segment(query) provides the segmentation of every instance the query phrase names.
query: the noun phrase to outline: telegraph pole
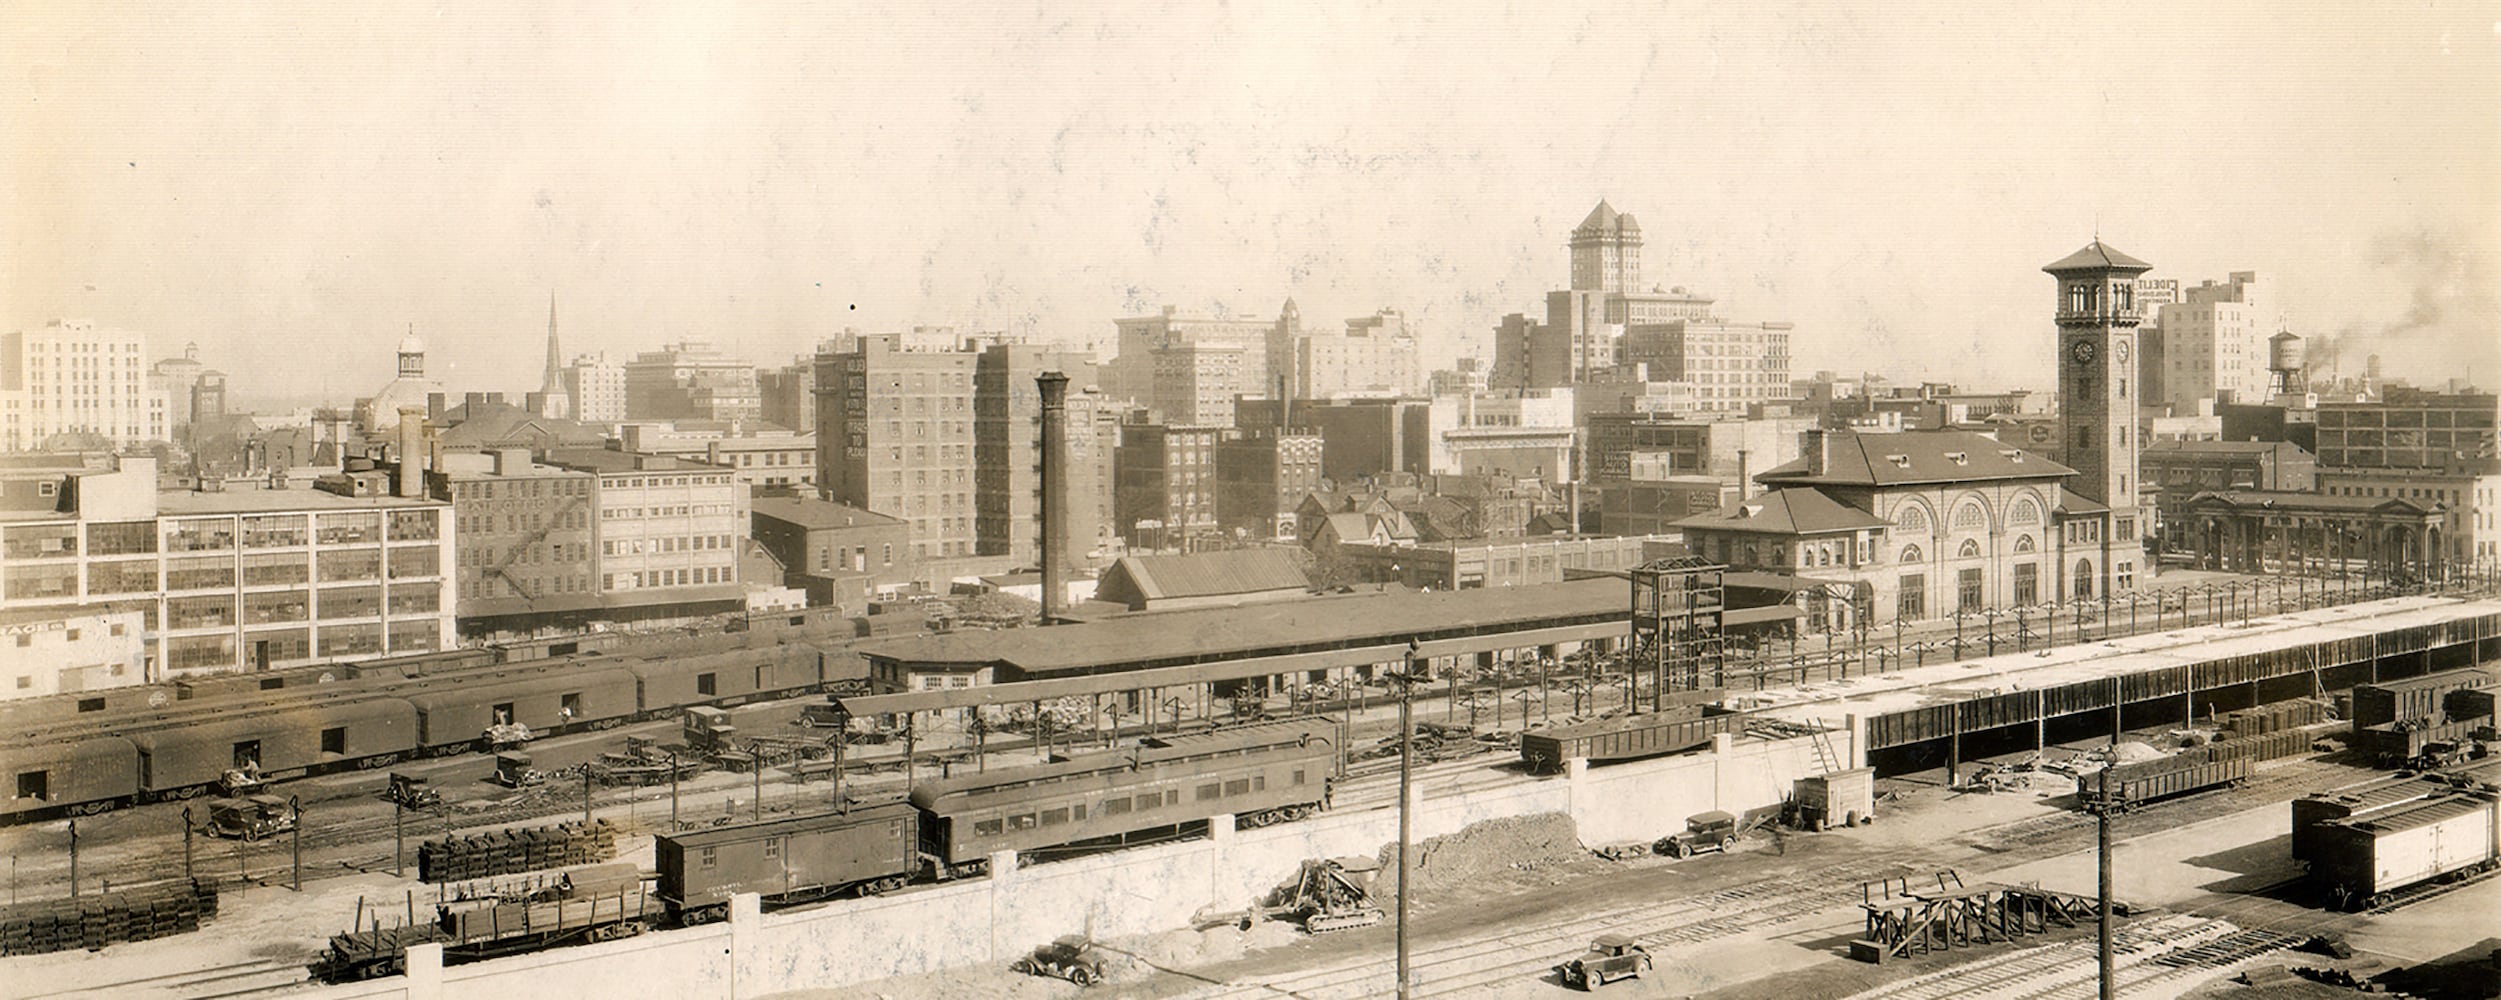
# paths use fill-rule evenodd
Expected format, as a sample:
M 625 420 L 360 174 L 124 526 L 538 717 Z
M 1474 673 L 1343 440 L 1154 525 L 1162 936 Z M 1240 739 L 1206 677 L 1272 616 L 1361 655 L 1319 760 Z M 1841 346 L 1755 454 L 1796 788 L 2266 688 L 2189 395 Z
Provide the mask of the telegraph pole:
M 2099 995 L 2102 1000 L 2116 1000 L 2113 947 L 2113 890 L 2111 820 L 2112 805 L 2108 787 L 2108 765 L 2098 775 L 2093 811 L 2097 818 L 2099 903 L 2098 958 Z
M 1396 952 L 1397 997 L 1401 1000 L 1410 1000 L 1412 985 L 1408 926 L 1409 902 L 1412 893 L 1410 856 L 1412 783 L 1412 688 L 1418 677 L 1416 669 L 1417 644 L 1411 638 L 1404 660 L 1403 669 L 1398 678 L 1400 695 L 1400 770 L 1398 863 L 1399 871 L 1395 936 Z

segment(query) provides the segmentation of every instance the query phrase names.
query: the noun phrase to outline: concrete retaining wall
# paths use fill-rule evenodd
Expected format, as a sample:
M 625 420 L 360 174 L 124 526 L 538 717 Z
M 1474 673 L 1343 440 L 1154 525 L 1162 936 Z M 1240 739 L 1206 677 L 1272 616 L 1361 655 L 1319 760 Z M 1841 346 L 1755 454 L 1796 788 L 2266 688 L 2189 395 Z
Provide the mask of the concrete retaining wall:
M 1041 942 L 1076 931 L 1109 938 L 1184 928 L 1201 909 L 1237 910 L 1294 874 L 1305 858 L 1372 855 L 1398 835 L 1395 808 L 1337 812 L 1263 829 L 1236 831 L 1221 817 L 1208 839 L 1140 848 L 1019 869 L 1011 856 L 996 857 L 992 877 L 767 915 L 759 912 L 754 896 L 739 897 L 728 923 L 442 969 L 414 953 L 407 978 L 306 994 L 330 999 L 599 994 L 728 997 L 832 987 L 968 964 L 1004 964 Z M 1687 815 L 1713 809 L 1741 812 L 1782 802 L 1797 777 L 1820 772 L 1819 755 L 1809 740 L 1732 743 L 1724 738 L 1708 753 L 1590 768 L 1574 763 L 1563 776 L 1467 790 L 1418 786 L 1411 819 L 1416 840 L 1453 833 L 1479 821 L 1559 811 L 1574 816 L 1585 844 L 1654 838 L 1681 827 Z M 1831 743 L 1847 767 L 1860 762 L 1857 740 L 1836 732 Z

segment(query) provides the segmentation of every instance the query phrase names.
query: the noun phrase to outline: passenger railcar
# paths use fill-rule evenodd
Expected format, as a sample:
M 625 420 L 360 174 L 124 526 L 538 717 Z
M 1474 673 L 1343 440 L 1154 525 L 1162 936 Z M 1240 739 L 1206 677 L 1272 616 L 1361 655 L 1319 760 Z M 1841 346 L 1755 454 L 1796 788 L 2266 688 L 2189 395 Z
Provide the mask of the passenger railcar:
M 2436 879 L 2491 870 L 2501 854 L 2501 799 L 2489 790 L 2458 790 L 2358 817 L 2324 822 L 2316 828 L 2316 855 L 2311 861 L 2312 874 L 2347 908 L 2369 908 L 2388 901 L 2391 894 Z
M 1334 720 L 1314 717 L 1151 742 L 1135 749 L 925 783 L 912 790 L 910 802 L 922 811 L 922 848 L 952 871 L 978 870 L 993 853 L 1110 843 L 1124 837 L 1231 813 L 1242 827 L 1299 818 L 1326 806 L 1339 758 Z
M 655 837 L 656 892 L 671 921 L 682 925 L 722 920 L 731 896 L 745 891 L 760 894 L 768 905 L 787 905 L 856 892 L 875 894 L 900 888 L 930 869 L 919 853 L 919 812 L 908 804 L 897 802 L 846 811 L 803 816 Z

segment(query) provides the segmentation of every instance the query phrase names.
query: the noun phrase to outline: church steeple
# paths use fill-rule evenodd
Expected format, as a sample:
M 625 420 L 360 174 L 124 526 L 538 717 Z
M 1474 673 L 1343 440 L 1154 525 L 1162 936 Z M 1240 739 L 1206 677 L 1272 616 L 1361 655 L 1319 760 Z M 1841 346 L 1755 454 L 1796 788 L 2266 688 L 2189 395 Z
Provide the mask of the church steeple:
M 542 382 L 540 415 L 557 418 L 571 417 L 571 402 L 563 381 L 561 367 L 562 363 L 558 337 L 557 311 L 555 294 L 551 290 L 545 364 Z

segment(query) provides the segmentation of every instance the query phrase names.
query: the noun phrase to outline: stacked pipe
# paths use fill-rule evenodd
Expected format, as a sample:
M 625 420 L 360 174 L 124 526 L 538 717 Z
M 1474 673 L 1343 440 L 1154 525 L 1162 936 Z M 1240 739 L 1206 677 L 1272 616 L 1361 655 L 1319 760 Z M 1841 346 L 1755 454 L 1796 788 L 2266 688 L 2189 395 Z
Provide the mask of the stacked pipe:
M 218 895 L 213 886 L 188 882 L 23 904 L 0 909 L 0 955 L 26 955 L 78 949 L 94 950 L 117 942 L 146 940 L 194 931 L 218 912 Z
M 605 861 L 616 857 L 616 829 L 604 818 L 587 825 L 575 820 L 549 826 L 490 831 L 422 842 L 418 852 L 420 880 L 426 883 L 440 883 Z

